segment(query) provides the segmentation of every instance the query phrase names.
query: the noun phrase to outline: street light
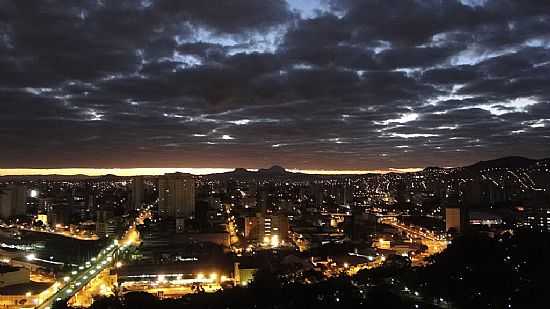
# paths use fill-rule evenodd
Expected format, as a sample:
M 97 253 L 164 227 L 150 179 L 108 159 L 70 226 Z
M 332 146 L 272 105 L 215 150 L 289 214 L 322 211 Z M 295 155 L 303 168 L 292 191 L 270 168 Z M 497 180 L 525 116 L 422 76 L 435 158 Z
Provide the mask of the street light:
M 216 280 L 218 276 L 217 273 L 214 272 L 210 274 L 210 280 L 214 281 L 215 280 Z

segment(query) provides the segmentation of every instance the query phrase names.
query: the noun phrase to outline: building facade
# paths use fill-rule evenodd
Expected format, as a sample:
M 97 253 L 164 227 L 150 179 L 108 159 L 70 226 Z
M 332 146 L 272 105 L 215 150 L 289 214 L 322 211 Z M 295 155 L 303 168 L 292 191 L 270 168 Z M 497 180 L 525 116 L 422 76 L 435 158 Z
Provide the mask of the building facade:
M 144 186 L 144 177 L 142 176 L 135 176 L 137 177 L 133 177 L 131 187 L 131 202 L 130 200 L 132 210 L 137 210 L 141 208 L 144 200 L 144 195 L 145 191 Z
M 195 212 L 195 181 L 191 174 L 175 173 L 167 174 L 159 177 L 159 212 L 162 217 L 177 218 L 187 218 L 193 216 Z
M 5 220 L 11 218 L 9 217 L 24 215 L 26 211 L 25 203 L 26 201 L 26 188 L 22 186 L 18 186 L 12 185 L 13 186 L 0 187 L 0 218 Z
M 289 226 L 288 216 L 284 215 L 276 215 L 268 214 L 266 215 L 259 213 L 255 216 L 251 217 L 245 217 L 244 235 L 246 239 L 255 240 L 259 242 L 270 242 L 274 239 L 283 241 L 288 238 Z

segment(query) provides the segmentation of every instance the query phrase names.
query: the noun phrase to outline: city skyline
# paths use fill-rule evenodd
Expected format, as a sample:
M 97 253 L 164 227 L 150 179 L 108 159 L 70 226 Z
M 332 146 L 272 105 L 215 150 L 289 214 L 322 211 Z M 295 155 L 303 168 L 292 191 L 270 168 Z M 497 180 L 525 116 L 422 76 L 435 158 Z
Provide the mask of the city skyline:
M 50 175 L 63 175 L 68 176 L 75 175 L 98 176 L 108 175 L 125 176 L 135 176 L 146 175 L 157 176 L 169 173 L 187 173 L 195 175 L 205 175 L 229 172 L 239 168 L 59 168 L 55 169 L 39 168 L 13 168 L 11 169 L 0 169 L 0 176 Z M 386 170 L 315 170 L 285 169 L 289 172 L 315 175 L 351 175 L 374 174 L 399 173 L 404 173 L 421 171 L 423 168 L 390 168 Z M 248 171 L 257 171 L 260 169 L 254 168 L 247 168 Z M 453 167 L 444 167 L 448 169 Z
M 216 2 L 146 1 L 113 1 L 35 2 L 4 1 L 0 2 L 0 137 L 2 141 L 0 168 L 87 168 L 242 167 L 260 168 L 276 164 L 298 170 L 359 171 L 383 171 L 431 166 L 460 166 L 504 156 L 524 156 L 536 159 L 549 158 L 550 94 L 546 85 L 550 83 L 550 7 L 546 1 L 507 1 L 487 0 L 419 1 L 293 0 Z
M 347 309 L 351 308 L 424 309 L 548 308 L 548 277 L 543 270 L 550 257 L 550 0 L 0 0 L 0 309 L 133 309 L 137 308 L 282 309 Z

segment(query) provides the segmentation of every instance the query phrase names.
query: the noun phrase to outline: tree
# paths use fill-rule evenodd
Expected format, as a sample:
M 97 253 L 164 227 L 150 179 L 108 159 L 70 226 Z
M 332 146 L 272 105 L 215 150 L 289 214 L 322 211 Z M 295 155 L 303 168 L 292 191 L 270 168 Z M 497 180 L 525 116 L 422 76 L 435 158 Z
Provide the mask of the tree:
M 127 308 L 156 308 L 159 302 L 158 298 L 151 294 L 146 292 L 130 292 L 124 295 L 124 303 Z

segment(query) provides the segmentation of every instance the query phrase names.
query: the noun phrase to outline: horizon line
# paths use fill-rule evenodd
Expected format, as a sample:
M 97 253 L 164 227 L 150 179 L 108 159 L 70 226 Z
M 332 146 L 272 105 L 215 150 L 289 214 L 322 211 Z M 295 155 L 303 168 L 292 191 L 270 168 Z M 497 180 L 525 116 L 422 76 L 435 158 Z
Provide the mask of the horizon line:
M 235 168 L 82 168 L 74 167 L 72 168 L 0 168 L 0 176 L 38 176 L 42 175 L 47 176 L 55 175 L 70 176 L 80 175 L 93 176 L 101 176 L 110 174 L 118 176 L 130 176 L 149 175 L 154 176 L 168 173 L 181 172 L 196 175 L 206 175 L 218 173 L 230 172 L 235 170 Z M 294 168 L 290 169 L 284 169 L 289 172 L 316 175 L 350 175 L 373 174 L 402 173 L 415 172 L 423 170 L 423 168 L 396 168 L 365 170 L 339 170 L 317 169 L 299 169 Z M 246 168 L 250 171 L 258 171 L 258 169 Z

